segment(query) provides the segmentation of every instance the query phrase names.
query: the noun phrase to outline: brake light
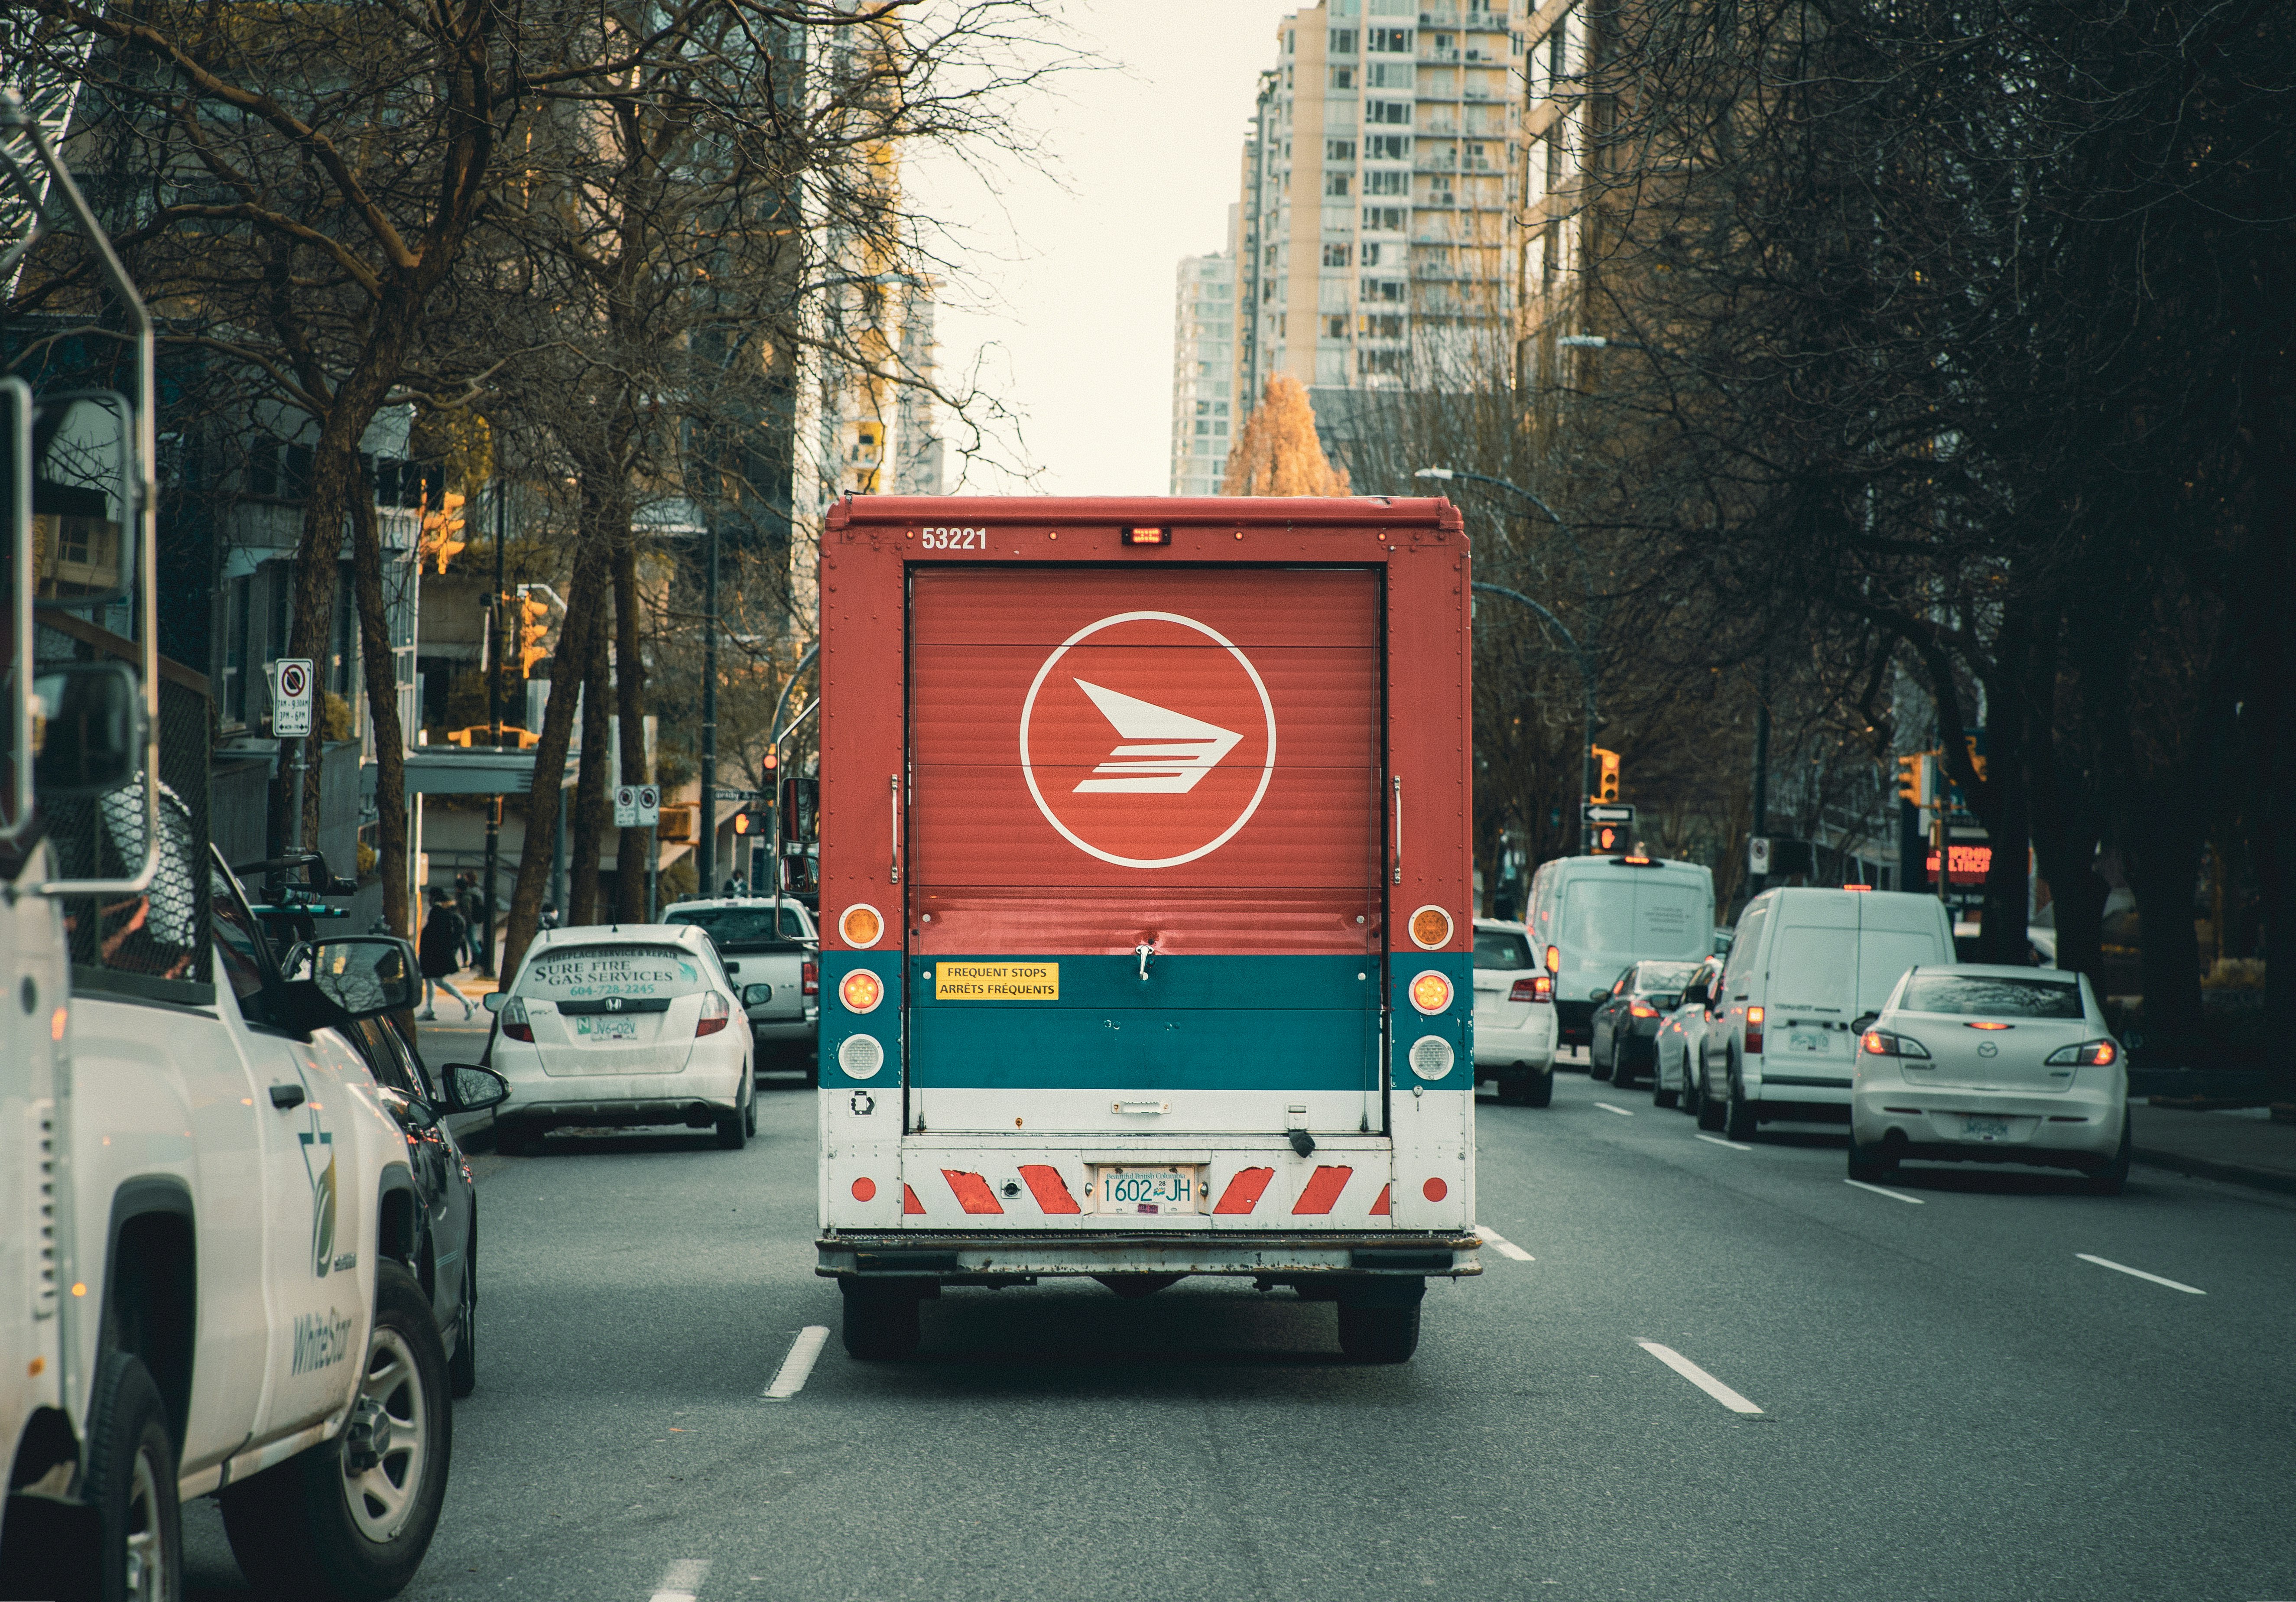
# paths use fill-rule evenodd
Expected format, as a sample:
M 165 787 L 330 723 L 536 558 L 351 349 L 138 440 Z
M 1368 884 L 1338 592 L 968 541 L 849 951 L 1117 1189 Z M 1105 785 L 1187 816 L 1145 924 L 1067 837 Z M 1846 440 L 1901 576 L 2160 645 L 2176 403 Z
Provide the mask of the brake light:
M 1637 1000 L 1630 1003 L 1629 1013 L 1633 1018 L 1656 1018 L 1659 1015 L 1657 1009 L 1644 1002 Z
M 1841 887 L 1845 891 L 1872 891 L 1874 886 L 1864 883 L 1853 883 L 1845 884 Z
M 865 969 L 856 969 L 846 975 L 840 982 L 839 991 L 840 1000 L 847 1010 L 856 1014 L 865 1014 L 873 1010 L 882 1002 L 884 993 L 884 982 L 876 974 Z
M 1862 1038 L 1860 1049 L 1866 1054 L 1882 1056 L 1928 1060 L 1931 1055 L 1918 1040 L 1877 1030 L 1867 1030 Z
M 1628 855 L 1618 859 L 1620 865 L 1632 866 L 1649 866 L 1652 864 L 1653 859 L 1646 856 Z
M 695 1033 L 697 1039 L 710 1035 L 727 1028 L 731 1009 L 727 999 L 720 994 L 712 990 L 705 995 Z
M 1546 965 L 1550 974 L 1559 973 L 1560 962 L 1559 946 L 1549 944 L 1546 949 Z
M 2045 1061 L 2053 1065 L 2110 1065 L 2118 1060 L 2118 1047 L 2112 1039 L 2104 1039 L 2062 1048 L 2051 1054 Z
M 534 1038 L 528 1011 L 522 999 L 512 997 L 504 1004 L 500 1015 L 503 1032 L 507 1039 L 531 1043 Z
M 1408 997 L 1414 1007 L 1423 1015 L 1438 1014 L 1448 1008 L 1452 998 L 1452 985 L 1447 977 L 1439 972 L 1431 970 L 1422 972 L 1412 980 L 1408 988 Z
M 1544 974 L 1521 978 L 1513 982 L 1508 998 L 1510 1002 L 1545 1002 L 1551 999 L 1552 980 Z
M 1751 1006 L 1746 1010 L 1746 1026 L 1743 1048 L 1749 1054 L 1758 1054 L 1763 1051 L 1763 1027 L 1765 1010 L 1761 1006 Z
M 801 965 L 801 995 L 806 996 L 816 996 L 818 992 L 818 964 L 813 960 L 806 960 Z
M 1964 1026 L 1973 1029 L 1990 1031 L 2009 1030 L 2014 1027 L 2011 1024 L 1998 1022 L 1969 1022 Z

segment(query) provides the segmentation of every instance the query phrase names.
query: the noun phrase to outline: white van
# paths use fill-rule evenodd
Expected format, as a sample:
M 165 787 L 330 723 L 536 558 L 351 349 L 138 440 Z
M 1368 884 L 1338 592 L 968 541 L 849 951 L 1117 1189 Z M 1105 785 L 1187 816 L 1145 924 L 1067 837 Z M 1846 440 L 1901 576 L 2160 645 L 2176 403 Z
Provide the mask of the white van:
M 1908 893 L 1796 887 L 1772 890 L 1756 897 L 1737 923 L 1703 1047 L 1701 1126 L 1747 1139 L 1760 1121 L 1778 1119 L 1848 1122 L 1858 1035 L 1909 967 L 1956 961 L 1952 929 L 1944 907 L 1931 897 Z
M 1587 1064 L 1593 1011 L 1628 965 L 1641 959 L 1674 959 L 1695 963 L 1709 954 L 1715 922 L 1712 872 L 1702 865 L 1630 855 L 1555 859 L 1541 866 L 1534 875 L 1526 921 L 1541 961 L 1554 976 L 1554 993 L 1558 1039 L 1555 1060 Z

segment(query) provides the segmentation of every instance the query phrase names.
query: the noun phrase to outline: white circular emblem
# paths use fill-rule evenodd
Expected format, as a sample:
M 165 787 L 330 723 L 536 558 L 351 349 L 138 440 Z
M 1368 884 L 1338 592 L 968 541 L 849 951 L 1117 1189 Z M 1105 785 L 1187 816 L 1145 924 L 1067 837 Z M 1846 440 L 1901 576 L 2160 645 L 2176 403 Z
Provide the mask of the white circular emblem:
M 1201 859 L 1227 843 L 1250 820 L 1267 793 L 1275 771 L 1276 729 L 1271 701 L 1259 672 L 1239 647 L 1215 629 L 1185 616 L 1161 611 L 1139 611 L 1111 615 L 1080 628 L 1056 648 L 1037 670 L 1024 701 L 1019 725 L 1019 744 L 1022 774 L 1042 815 L 1062 836 L 1086 854 L 1117 866 L 1137 868 L 1168 868 Z M 1229 653 L 1248 677 L 1265 721 L 1267 743 L 1258 782 L 1247 804 L 1216 836 L 1199 847 L 1177 855 L 1158 858 L 1130 857 L 1104 850 L 1087 842 L 1059 817 L 1040 788 L 1031 760 L 1030 727 L 1038 695 L 1053 670 L 1069 651 L 1098 632 L 1122 624 L 1146 621 L 1175 624 L 1201 634 Z M 1114 702 L 1134 704 L 1131 697 L 1113 696 Z M 1151 705 L 1145 710 L 1153 714 L 1163 710 Z
M 847 1039 L 839 1048 L 838 1058 L 840 1068 L 851 1078 L 865 1080 L 873 1077 L 885 1064 L 885 1053 L 880 1042 L 869 1035 L 857 1034 Z

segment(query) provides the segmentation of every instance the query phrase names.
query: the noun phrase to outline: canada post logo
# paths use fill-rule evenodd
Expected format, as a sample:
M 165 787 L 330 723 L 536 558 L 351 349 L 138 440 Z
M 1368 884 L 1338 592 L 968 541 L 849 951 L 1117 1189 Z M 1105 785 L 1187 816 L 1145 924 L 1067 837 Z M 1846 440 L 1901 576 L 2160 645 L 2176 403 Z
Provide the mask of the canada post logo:
M 1277 734 L 1272 703 L 1259 673 L 1242 650 L 1208 625 L 1177 613 L 1142 610 L 1107 616 L 1075 632 L 1049 655 L 1030 683 L 1018 727 L 1021 769 L 1035 803 L 1054 829 L 1078 850 L 1115 866 L 1148 869 L 1175 867 L 1208 856 L 1236 836 L 1259 806 L 1273 777 Z

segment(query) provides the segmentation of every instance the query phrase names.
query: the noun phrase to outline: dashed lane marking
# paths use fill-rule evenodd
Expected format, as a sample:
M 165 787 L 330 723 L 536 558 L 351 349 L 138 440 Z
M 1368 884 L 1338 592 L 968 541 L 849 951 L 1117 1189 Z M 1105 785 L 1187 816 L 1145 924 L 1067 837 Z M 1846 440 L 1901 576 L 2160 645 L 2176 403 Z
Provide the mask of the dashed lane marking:
M 783 1362 L 761 1396 L 767 1400 L 789 1400 L 802 1390 L 830 1333 L 826 1327 L 813 1326 L 805 1327 L 800 1332 Z
M 1746 1398 L 1670 1348 L 1654 1342 L 1637 1339 L 1636 1343 L 1731 1410 L 1742 1415 L 1759 1415 L 1763 1410 Z
M 707 1559 L 684 1558 L 673 1562 L 652 1595 L 649 1602 L 693 1602 L 711 1564 Z
M 1694 1138 L 1739 1152 L 1751 1152 L 1754 1148 L 1750 1146 L 1730 1141 L 1722 1138 L 1701 1132 L 1696 1134 Z
M 1597 1101 L 1594 1105 L 1602 1109 L 1623 1116 L 1634 1116 L 1633 1112 L 1605 1102 Z
M 1488 1227 L 1477 1226 L 1474 1232 L 1484 1242 L 1509 1259 L 1521 1261 L 1534 1261 L 1535 1258 Z
M 1854 1187 L 1898 1201 L 1917 1205 L 1925 1204 L 1923 1199 L 1910 1196 L 1898 1192 L 1861 1181 L 1845 1179 L 1844 1183 Z
M 2074 1254 L 2080 1260 L 2183 1293 L 2196 1295 L 2207 1295 L 2206 1291 L 2098 1256 L 2082 1253 Z

